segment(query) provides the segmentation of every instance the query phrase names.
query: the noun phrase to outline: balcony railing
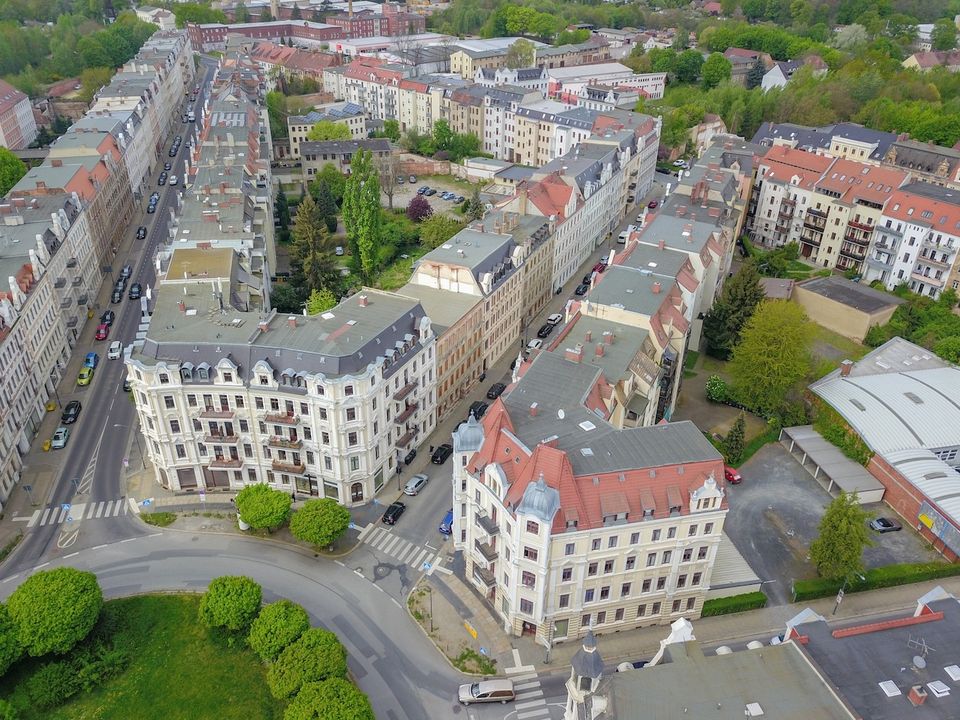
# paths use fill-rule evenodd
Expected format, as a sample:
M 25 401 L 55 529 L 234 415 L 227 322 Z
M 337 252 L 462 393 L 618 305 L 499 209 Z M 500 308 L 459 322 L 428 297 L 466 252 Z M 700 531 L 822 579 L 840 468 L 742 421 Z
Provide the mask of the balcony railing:
M 808 219 L 804 219 L 803 223 L 804 227 L 812 231 L 816 232 L 823 233 L 826 224 L 819 224 L 812 222 Z
M 496 536 L 499 532 L 499 526 L 493 519 L 486 515 L 478 515 L 476 518 L 476 524 L 489 536 Z
M 398 390 L 393 396 L 393 400 L 397 401 L 401 401 L 405 398 L 417 387 L 417 383 L 412 382 L 407 384 Z
M 495 586 L 495 577 L 493 573 L 480 565 L 475 563 L 473 569 L 473 574 L 475 578 L 488 588 Z
M 208 407 L 198 415 L 202 419 L 232 419 L 236 412 L 228 407 L 226 408 L 215 409 L 214 407 Z
M 866 258 L 867 265 L 882 270 L 888 270 L 892 269 L 893 263 L 893 258 L 888 255 L 886 260 L 881 259 L 876 255 L 871 255 Z
M 849 242 L 855 243 L 864 246 L 869 245 L 870 239 L 861 235 L 854 231 L 848 231 L 844 235 L 844 241 Z
M 272 470 L 280 472 L 285 472 L 299 474 L 303 474 L 305 470 L 305 464 L 299 463 L 288 462 L 277 460 L 272 460 Z
M 209 467 L 214 468 L 240 468 L 243 464 L 243 460 L 239 458 L 219 457 L 215 457 L 210 460 Z
M 236 444 L 240 438 L 236 435 L 206 434 L 204 437 L 204 441 L 209 444 Z
M 942 288 L 945 282 L 942 276 L 940 279 L 917 272 L 911 272 L 911 278 L 919 282 L 920 282 Z
M 474 544 L 476 549 L 484 558 L 488 562 L 495 560 L 499 554 L 491 544 L 477 540 L 476 539 Z
M 865 248 L 855 245 L 845 245 L 840 247 L 840 255 L 859 260 L 863 259 L 865 256 Z
M 411 430 L 398 439 L 396 443 L 395 442 L 395 447 L 400 448 L 405 448 L 415 437 L 417 433 L 413 430 Z
M 918 262 L 928 264 L 942 268 L 948 269 L 952 266 L 950 262 L 935 258 L 934 253 L 927 256 L 922 255 L 918 258 Z
M 414 403 L 410 405 L 393 419 L 396 424 L 403 424 L 415 413 L 418 408 L 418 403 Z
M 265 422 L 270 423 L 290 425 L 297 425 L 300 421 L 300 417 L 291 413 L 267 413 L 264 418 Z
M 808 235 L 802 235 L 800 239 L 801 243 L 810 245 L 818 248 L 821 244 L 821 238 L 814 238 Z
M 870 224 L 853 220 L 848 221 L 849 225 L 867 232 L 872 232 L 875 226 Z
M 304 443 L 299 439 L 291 439 L 286 437 L 276 436 L 272 436 L 268 438 L 268 445 L 271 447 L 293 449 L 300 449 Z
M 807 209 L 808 215 L 813 216 L 820 218 L 826 219 L 827 213 L 812 207 Z

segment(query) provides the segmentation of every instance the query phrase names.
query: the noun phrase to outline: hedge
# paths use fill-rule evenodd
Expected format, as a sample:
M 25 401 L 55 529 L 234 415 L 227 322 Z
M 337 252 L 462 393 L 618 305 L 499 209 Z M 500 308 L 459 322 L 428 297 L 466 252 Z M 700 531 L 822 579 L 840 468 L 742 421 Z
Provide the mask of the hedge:
M 856 592 L 910 584 L 940 578 L 960 575 L 960 564 L 939 563 L 895 564 L 868 570 L 864 573 L 865 581 L 857 578 L 847 584 L 845 592 Z M 798 602 L 836 595 L 843 584 L 842 580 L 818 578 L 806 580 L 794 580 L 793 585 L 794 602 Z
M 767 599 L 766 595 L 760 591 L 731 596 L 704 601 L 701 617 L 717 616 L 762 608 L 766 605 Z

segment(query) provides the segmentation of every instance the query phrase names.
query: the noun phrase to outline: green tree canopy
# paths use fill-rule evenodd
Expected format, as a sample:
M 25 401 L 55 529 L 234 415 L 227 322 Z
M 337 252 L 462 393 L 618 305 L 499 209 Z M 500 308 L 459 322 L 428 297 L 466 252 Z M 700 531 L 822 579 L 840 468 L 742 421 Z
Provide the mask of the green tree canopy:
M 800 306 L 787 301 L 766 301 L 759 305 L 742 330 L 740 343 L 735 347 L 729 367 L 735 397 L 744 406 L 766 416 L 775 415 L 785 407 L 787 396 L 809 372 L 811 363 L 809 348 L 811 340 L 811 326 Z
M 379 173 L 372 160 L 372 153 L 361 149 L 351 159 L 351 172 L 347 179 L 341 210 L 344 224 L 351 247 L 353 261 L 362 278 L 367 281 L 371 278 L 378 267 L 381 223 Z
M 270 297 L 271 306 L 276 309 L 278 313 L 295 314 L 299 313 L 302 309 L 307 298 L 305 289 L 289 282 L 279 283 L 273 283 L 271 290 Z
M 298 206 L 295 225 L 292 230 L 293 245 L 291 258 L 297 276 L 302 278 L 303 284 L 308 291 L 320 290 L 336 287 L 339 282 L 340 275 L 333 255 L 327 226 L 311 194 L 307 193 Z
M 420 228 L 420 241 L 423 246 L 430 249 L 437 248 L 463 229 L 464 224 L 442 213 L 436 213 L 422 222 Z
M 329 546 L 347 530 L 350 522 L 350 514 L 348 510 L 331 498 L 310 499 L 300 508 L 295 511 L 290 523 L 290 531 L 297 539 L 321 547 Z
M 207 591 L 202 597 L 199 610 L 200 620 L 210 628 L 220 628 L 235 632 L 246 632 L 260 611 L 262 600 L 261 586 L 246 576 L 222 576 L 212 580 Z
M 344 678 L 332 678 L 321 682 L 312 682 L 304 684 L 285 711 L 283 720 L 374 720 L 374 714 L 368 698 L 355 686 Z
M 707 341 L 707 352 L 714 357 L 725 360 L 729 358 L 740 339 L 741 330 L 765 296 L 764 291 L 760 283 L 760 277 L 754 262 L 750 261 L 743 264 L 737 273 L 725 282 L 721 294 L 705 317 L 703 325 L 703 334 Z
M 251 648 L 266 662 L 273 662 L 284 649 L 299 638 L 310 626 L 309 616 L 301 606 L 286 599 L 283 599 L 263 607 L 251 626 L 248 642 Z
M 392 119 L 384 120 L 384 126 L 382 132 L 383 136 L 395 142 L 399 141 L 401 136 L 399 121 Z
M 522 38 L 517 40 L 508 48 L 505 62 L 508 68 L 515 69 L 533 67 L 535 59 L 535 46 L 529 41 Z
M 11 595 L 7 604 L 8 617 L 17 628 L 19 642 L 29 655 L 35 657 L 50 653 L 65 654 L 88 635 L 98 619 L 103 603 L 103 595 L 94 574 L 67 567 L 63 567 L 52 570 L 37 572 L 29 577 Z
M 276 528 L 282 525 L 289 517 L 292 500 L 291 496 L 283 491 L 275 489 L 264 483 L 244 486 L 238 493 L 235 499 L 236 506 L 242 520 L 255 529 Z
M 9 191 L 23 178 L 27 171 L 26 165 L 10 151 L 6 148 L 0 147 L 0 196 L 6 196 Z
M 678 82 L 685 83 L 695 83 L 699 79 L 704 60 L 703 56 L 699 50 L 689 49 L 683 51 L 676 56 L 676 60 L 674 66 L 674 73 Z
M 319 203 L 325 202 L 320 198 L 322 185 L 326 185 L 327 189 L 335 202 L 334 213 L 336 212 L 336 205 L 342 203 L 346 186 L 346 176 L 337 169 L 333 164 L 326 163 L 316 175 L 311 187 L 312 193 Z M 329 209 L 322 205 L 322 210 L 327 213 Z
M 931 39 L 932 49 L 936 51 L 941 51 L 950 50 L 956 47 L 957 41 L 957 28 L 955 22 L 951 19 L 944 18 L 937 20 L 931 33 Z
M 250 22 L 250 14 L 244 3 L 240 2 L 234 9 L 234 17 L 236 23 L 241 24 Z
M 312 126 L 307 135 L 307 140 L 314 141 L 348 140 L 352 137 L 350 129 L 345 124 L 326 120 L 322 120 Z
M 717 87 L 721 83 L 730 79 L 732 68 L 730 61 L 720 53 L 712 53 L 706 60 L 701 69 L 701 79 L 702 87 L 707 90 Z
M 213 23 L 227 23 L 227 17 L 223 11 L 214 9 L 207 4 L 193 3 L 174 3 L 171 9 L 175 17 L 176 25 L 179 28 L 183 28 L 188 23 L 202 24 Z
M 309 628 L 300 637 L 285 648 L 268 670 L 267 681 L 273 695 L 279 699 L 288 698 L 296 694 L 304 684 L 326 680 L 330 678 L 342 678 L 346 676 L 347 666 L 345 649 L 335 634 L 322 628 Z
M 80 75 L 81 89 L 80 97 L 85 102 L 91 102 L 95 94 L 104 86 L 109 83 L 114 74 L 112 69 L 108 67 L 91 67 L 83 70 Z
M 309 315 L 317 315 L 327 311 L 336 306 L 338 301 L 336 295 L 329 289 L 318 290 L 314 289 L 311 292 L 306 302 L 306 308 Z
M 767 71 L 763 59 L 758 56 L 748 72 L 746 79 L 746 89 L 751 90 L 760 86 L 761 86 L 763 78 Z
M 23 647 L 20 641 L 18 628 L 12 620 L 6 605 L 0 604 L 0 677 L 4 674 L 14 662 L 20 658 L 23 653 Z M 0 713 L 0 718 L 4 717 Z
M 850 494 L 843 492 L 833 499 L 827 508 L 820 522 L 818 538 L 810 545 L 810 559 L 816 566 L 819 574 L 825 578 L 837 580 L 853 580 L 854 576 L 863 572 L 863 550 L 873 544 L 867 523 L 872 516 L 860 504 L 856 493 Z

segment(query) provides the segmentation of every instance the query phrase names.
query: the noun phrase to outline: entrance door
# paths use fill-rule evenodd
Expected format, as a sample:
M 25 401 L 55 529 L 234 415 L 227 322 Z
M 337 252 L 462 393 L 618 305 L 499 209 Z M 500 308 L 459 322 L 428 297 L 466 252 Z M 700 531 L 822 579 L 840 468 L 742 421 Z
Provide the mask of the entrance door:
M 363 486 L 361 482 L 357 482 L 351 485 L 351 502 L 359 502 L 363 500 Z

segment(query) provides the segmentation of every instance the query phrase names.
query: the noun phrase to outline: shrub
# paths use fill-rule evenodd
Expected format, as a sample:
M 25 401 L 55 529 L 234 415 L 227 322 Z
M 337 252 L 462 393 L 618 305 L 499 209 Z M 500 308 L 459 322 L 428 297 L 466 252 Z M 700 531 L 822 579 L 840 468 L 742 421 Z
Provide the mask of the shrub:
M 237 495 L 235 501 L 241 519 L 255 529 L 270 528 L 276 528 L 282 525 L 288 518 L 292 501 L 291 496 L 283 491 L 272 488 L 266 484 L 260 483 L 243 487 Z
M 33 704 L 43 710 L 54 708 L 62 704 L 81 689 L 81 684 L 72 667 L 72 663 L 65 661 L 54 661 L 44 665 L 25 681 L 27 692 Z
M 853 592 L 892 587 L 935 579 L 960 575 L 960 564 L 930 562 L 932 563 L 896 564 L 866 570 L 864 574 L 865 580 L 856 577 L 847 584 L 845 592 Z M 843 584 L 842 580 L 822 578 L 794 580 L 793 585 L 794 602 L 798 602 L 836 595 Z
M 349 681 L 341 678 L 335 678 L 320 682 L 314 682 L 305 684 L 284 712 L 284 720 L 374 720 L 374 714 L 367 697 Z
M 709 401 L 719 403 L 726 403 L 729 399 L 729 389 L 727 384 L 719 375 L 713 375 L 706 381 L 705 390 L 706 396 Z
M 177 519 L 176 513 L 159 511 L 159 512 L 144 513 L 139 516 L 145 523 L 160 527 L 166 527 L 173 523 Z
M 333 498 L 321 498 L 307 501 L 304 506 L 295 512 L 290 523 L 290 532 L 298 539 L 316 546 L 329 546 L 347 530 L 350 522 L 350 513 L 346 508 L 340 505 Z
M 854 432 L 842 417 L 835 410 L 819 400 L 816 404 L 816 415 L 813 425 L 814 429 L 826 440 L 837 447 L 847 457 L 864 466 L 868 465 L 873 453 L 859 435 Z
M 200 620 L 210 628 L 222 628 L 235 632 L 246 631 L 260 610 L 262 599 L 262 588 L 251 579 L 243 576 L 221 576 L 213 580 L 201 600 L 199 611 Z
M 12 593 L 7 604 L 10 618 L 18 629 L 18 639 L 28 654 L 35 657 L 49 653 L 65 654 L 85 637 L 95 625 L 103 604 L 103 596 L 94 574 L 67 567 L 38 572 L 31 576 Z
M 761 608 L 766 605 L 767 597 L 763 592 L 758 591 L 749 593 L 704 601 L 701 617 L 708 617 L 741 612 Z
M 0 720 L 18 720 L 19 714 L 15 706 L 5 700 L 0 699 Z
M 18 637 L 18 629 L 11 619 L 7 607 L 0 603 L 0 675 L 3 675 L 14 662 L 19 659 L 23 652 L 23 648 Z
M 406 214 L 409 219 L 414 222 L 420 222 L 433 214 L 432 206 L 429 203 L 422 195 L 415 195 L 409 203 L 406 209 Z
M 312 628 L 307 630 L 294 642 L 282 651 L 269 669 L 267 679 L 272 694 L 279 699 L 291 697 L 299 691 L 304 684 L 326 680 L 330 678 L 343 678 L 347 674 L 346 651 L 335 634 L 320 628 Z
M 300 637 L 310 626 L 308 614 L 302 607 L 288 600 L 281 600 L 262 608 L 258 616 L 252 625 L 248 640 L 250 646 L 265 662 L 272 662 L 289 645 Z

